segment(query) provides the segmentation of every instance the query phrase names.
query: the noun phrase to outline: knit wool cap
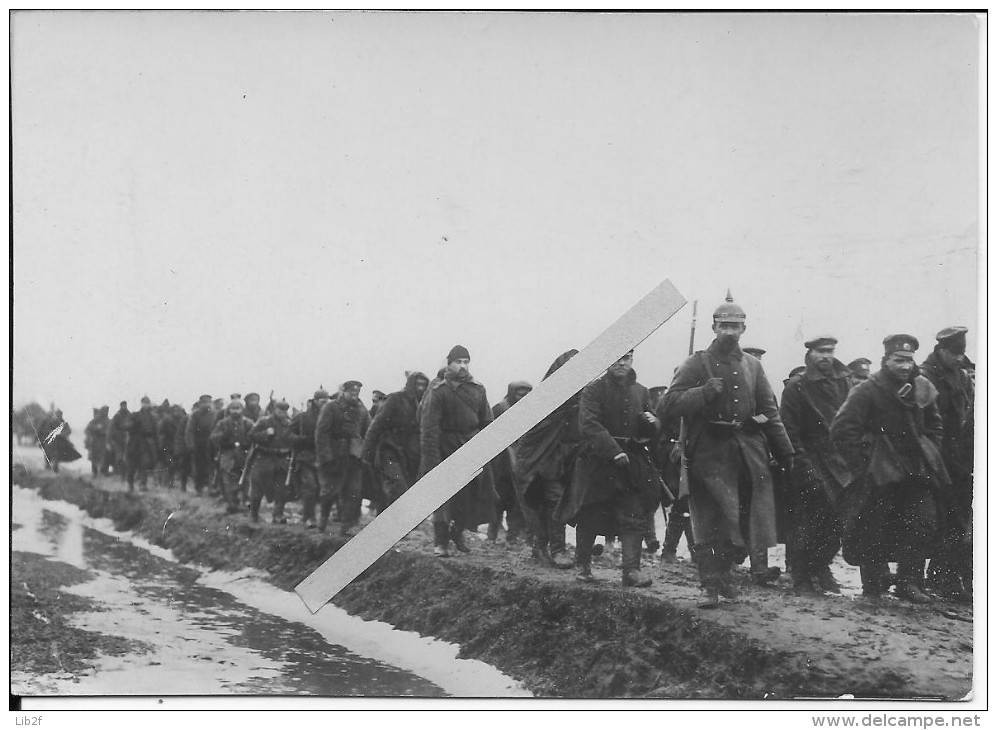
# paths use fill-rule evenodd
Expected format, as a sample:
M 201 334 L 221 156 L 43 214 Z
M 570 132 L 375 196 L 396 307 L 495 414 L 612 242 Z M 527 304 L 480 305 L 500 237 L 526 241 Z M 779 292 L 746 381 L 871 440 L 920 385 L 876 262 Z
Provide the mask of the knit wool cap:
M 470 359 L 470 355 L 467 349 L 461 345 L 455 345 L 448 354 L 447 359 L 447 363 L 448 365 L 458 359 Z

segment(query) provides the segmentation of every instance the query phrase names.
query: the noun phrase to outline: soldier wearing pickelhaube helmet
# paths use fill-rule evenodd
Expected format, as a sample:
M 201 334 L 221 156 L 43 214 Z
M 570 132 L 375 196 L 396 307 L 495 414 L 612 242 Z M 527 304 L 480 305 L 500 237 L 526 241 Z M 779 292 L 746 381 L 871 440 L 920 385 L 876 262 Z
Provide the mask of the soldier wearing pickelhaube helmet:
M 832 422 L 830 435 L 848 461 L 855 478 L 842 496 L 841 515 L 843 524 L 842 553 L 846 562 L 860 567 L 864 596 L 876 601 L 888 588 L 884 564 L 897 561 L 897 595 L 915 603 L 929 603 L 933 599 L 924 592 L 925 562 L 934 549 L 937 533 L 944 517 L 943 508 L 950 482 L 940 451 L 942 440 L 942 423 L 937 404 L 938 392 L 929 380 L 918 374 L 913 356 L 918 348 L 918 340 L 907 334 L 887 336 L 881 369 L 853 389 Z
M 712 328 L 716 337 L 706 350 L 691 355 L 678 370 L 663 400 L 661 420 L 677 422 L 680 417 L 686 419 L 690 511 L 701 585 L 700 608 L 717 607 L 720 595 L 733 599 L 738 594 L 730 579 L 731 565 L 744 559 L 748 549 L 758 551 L 776 545 L 775 494 L 769 462 L 770 449 L 784 471 L 792 468 L 793 448 L 782 424 L 776 400 L 759 360 L 742 352 L 738 343 L 746 327 L 746 314 L 728 292 L 726 301 L 714 311 Z

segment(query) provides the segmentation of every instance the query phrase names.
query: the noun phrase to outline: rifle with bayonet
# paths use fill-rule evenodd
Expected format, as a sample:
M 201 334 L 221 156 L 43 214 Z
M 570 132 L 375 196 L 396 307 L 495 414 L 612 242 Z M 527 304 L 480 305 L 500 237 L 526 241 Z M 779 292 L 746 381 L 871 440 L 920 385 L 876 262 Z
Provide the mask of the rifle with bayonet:
M 292 449 L 290 455 L 289 464 L 288 462 L 287 472 L 284 484 L 284 488 L 290 490 L 292 482 L 292 477 L 297 455 L 296 449 Z M 295 490 L 293 493 L 289 491 L 287 497 L 289 501 L 294 501 L 299 497 Z
M 678 445 L 680 457 L 679 494 L 678 499 L 688 498 L 689 494 L 688 459 L 686 449 L 686 426 L 685 419 L 683 416 L 680 420 Z M 698 300 L 693 301 L 693 310 L 689 344 L 689 350 L 688 354 L 691 358 L 694 352 L 694 341 L 696 325 L 696 316 Z
M 245 480 L 252 461 L 258 444 L 254 443 L 251 445 L 246 458 L 244 464 L 238 483 L 240 487 L 244 486 Z

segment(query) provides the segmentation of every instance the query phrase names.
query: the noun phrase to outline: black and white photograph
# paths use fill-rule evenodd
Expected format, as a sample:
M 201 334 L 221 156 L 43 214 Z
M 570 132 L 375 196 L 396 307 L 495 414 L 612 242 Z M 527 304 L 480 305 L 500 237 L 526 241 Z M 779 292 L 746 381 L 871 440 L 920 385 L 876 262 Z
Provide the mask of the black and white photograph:
M 905 721 L 929 714 L 959 728 L 986 704 L 986 107 L 986 12 L 698 12 L 10 10 L 10 699 L 25 719 L 45 709 L 338 708 L 485 706 L 498 709 L 582 708 L 807 711 L 806 727 L 832 724 L 880 708 Z

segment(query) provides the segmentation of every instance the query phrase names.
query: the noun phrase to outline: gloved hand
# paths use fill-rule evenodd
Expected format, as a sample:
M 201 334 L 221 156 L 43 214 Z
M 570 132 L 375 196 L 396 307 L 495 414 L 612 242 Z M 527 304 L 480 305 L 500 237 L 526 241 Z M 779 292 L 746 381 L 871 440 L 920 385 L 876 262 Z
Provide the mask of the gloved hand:
M 703 386 L 703 390 L 706 398 L 712 401 L 721 395 L 724 389 L 724 382 L 722 378 L 709 378 Z

